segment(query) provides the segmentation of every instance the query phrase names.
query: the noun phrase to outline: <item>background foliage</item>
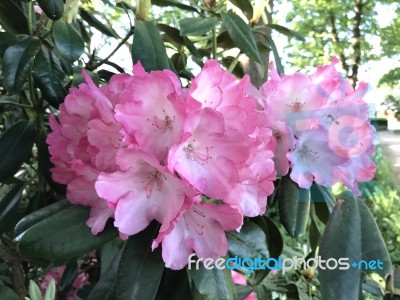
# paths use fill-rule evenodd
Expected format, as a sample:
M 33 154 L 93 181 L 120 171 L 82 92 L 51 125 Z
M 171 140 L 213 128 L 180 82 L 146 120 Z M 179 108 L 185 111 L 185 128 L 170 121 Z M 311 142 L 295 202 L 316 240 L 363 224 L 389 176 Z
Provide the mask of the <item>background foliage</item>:
M 229 256 L 266 257 L 348 257 L 352 260 L 380 259 L 385 262 L 385 270 L 376 275 L 358 270 L 336 271 L 311 270 L 299 265 L 299 270 L 286 273 L 258 271 L 247 277 L 248 286 L 234 285 L 229 271 L 188 270 L 174 271 L 164 268 L 159 251 L 150 252 L 156 224 L 125 242 L 118 239 L 116 231 L 110 226 L 101 234 L 93 237 L 85 224 L 88 214 L 87 208 L 72 206 L 65 198 L 65 188 L 51 180 L 49 156 L 45 139 L 48 132 L 48 115 L 55 115 L 69 88 L 83 82 L 81 71 L 86 69 L 98 85 L 106 83 L 113 74 L 129 71 L 131 65 L 140 60 L 147 71 L 168 68 L 179 74 L 185 86 L 206 59 L 214 58 L 239 77 L 251 68 L 252 82 L 259 84 L 259 78 L 265 77 L 270 52 L 279 71 L 283 72 L 279 52 L 270 34 L 274 31 L 299 41 L 291 59 L 301 67 L 313 65 L 326 59 L 325 53 L 340 55 L 343 64 L 348 66 L 347 74 L 356 85 L 358 64 L 373 57 L 369 53 L 372 47 L 365 39 L 370 35 L 390 35 L 398 27 L 379 28 L 374 19 L 374 2 L 345 1 L 341 6 L 324 1 L 293 1 L 295 8 L 289 18 L 293 22 L 295 31 L 272 22 L 272 1 L 257 8 L 248 1 L 199 1 L 153 0 L 151 12 L 147 1 L 141 1 L 139 7 L 125 1 L 89 1 L 63 0 L 41 1 L 1 0 L 0 5 L 0 198 L 0 299 L 19 299 L 28 295 L 32 299 L 53 299 L 66 299 L 73 290 L 83 299 L 243 299 L 252 291 L 261 299 L 353 299 L 374 298 L 397 299 L 399 292 L 399 272 L 392 274 L 391 258 L 395 266 L 399 264 L 398 233 L 398 194 L 389 169 L 380 152 L 376 154 L 378 169 L 375 180 L 363 186 L 365 203 L 338 188 L 333 195 L 329 189 L 315 185 L 309 190 L 300 190 L 287 176 L 276 181 L 276 193 L 268 199 L 269 207 L 266 215 L 246 220 L 241 233 L 229 232 Z M 50 283 L 45 294 L 38 286 L 48 271 L 60 266 L 65 266 L 57 284 Z M 75 290 L 74 283 L 82 274 L 87 276 L 86 284 Z M 356 5 L 363 5 L 361 23 L 357 25 Z M 326 23 L 331 17 L 341 40 L 335 40 L 333 27 Z M 121 57 L 122 50 L 129 48 L 130 57 Z M 388 36 L 385 51 L 393 50 Z M 378 220 L 383 239 L 373 219 Z M 353 35 L 356 40 L 350 44 L 346 41 Z

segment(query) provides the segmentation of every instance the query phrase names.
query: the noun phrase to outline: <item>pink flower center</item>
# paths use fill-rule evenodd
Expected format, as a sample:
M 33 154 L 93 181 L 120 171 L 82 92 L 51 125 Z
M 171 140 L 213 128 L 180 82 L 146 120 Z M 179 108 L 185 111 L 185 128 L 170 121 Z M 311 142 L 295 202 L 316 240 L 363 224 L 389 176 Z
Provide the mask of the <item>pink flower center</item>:
M 203 235 L 204 231 L 204 226 L 200 224 L 201 223 L 197 221 L 195 216 L 192 213 L 196 214 L 201 217 L 204 218 L 206 217 L 204 213 L 194 208 L 192 208 L 189 212 L 184 214 L 184 218 L 187 231 L 188 230 L 194 230 L 197 234 L 202 235 Z M 190 224 L 192 226 L 189 226 L 189 222 Z
M 318 153 L 309 148 L 307 145 L 303 145 L 299 150 L 299 156 L 302 161 L 310 162 L 314 162 L 319 158 Z
M 155 130 L 161 130 L 162 133 L 166 133 L 168 130 L 172 130 L 173 128 L 173 123 L 175 120 L 175 116 L 170 117 L 169 115 L 165 115 L 164 119 L 160 119 L 159 117 L 155 116 L 153 116 L 153 123 L 150 124 L 155 127 Z M 147 119 L 147 121 L 150 121 L 150 119 Z M 165 110 L 162 111 L 165 113 Z
M 197 147 L 196 147 L 191 143 L 189 143 L 184 149 L 187 158 L 197 162 L 202 165 L 203 165 L 209 161 L 209 159 L 212 159 L 211 152 L 213 148 L 212 146 L 210 147 L 205 146 L 203 151 L 202 151 Z M 193 144 L 195 141 L 194 139 Z
M 149 199 L 151 197 L 154 187 L 159 192 L 163 191 L 162 190 L 163 185 L 162 183 L 162 179 L 166 180 L 166 177 L 162 175 L 160 171 L 156 170 L 153 171 L 153 172 L 149 174 L 145 180 L 143 180 L 144 188 L 146 192 L 146 197 Z
M 290 108 L 292 112 L 301 112 L 303 107 L 304 103 L 303 103 L 296 101 L 294 103 L 293 101 L 290 105 L 286 105 L 289 107 L 290 107 Z

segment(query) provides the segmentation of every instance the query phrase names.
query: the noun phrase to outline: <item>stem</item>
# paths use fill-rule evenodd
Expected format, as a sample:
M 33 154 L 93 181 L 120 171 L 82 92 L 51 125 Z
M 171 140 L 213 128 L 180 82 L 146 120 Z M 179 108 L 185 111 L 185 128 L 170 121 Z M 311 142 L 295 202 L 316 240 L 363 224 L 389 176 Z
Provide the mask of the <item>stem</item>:
M 128 33 L 124 38 L 110 54 L 104 59 L 100 61 L 96 64 L 88 68 L 89 70 L 93 70 L 97 68 L 108 61 L 127 41 L 134 32 L 134 27 L 131 27 L 130 31 Z
M 33 33 L 33 13 L 32 15 L 33 7 L 33 2 L 31 1 L 29 2 L 28 3 L 28 30 L 30 35 L 34 34 Z
M 238 62 L 240 58 L 240 52 L 234 59 L 230 65 L 228 69 L 229 72 L 232 73 Z
M 216 30 L 214 29 L 212 29 L 212 55 L 214 59 L 217 59 L 217 39 Z
M 18 103 L 13 102 L 9 101 L 0 101 L 0 104 L 4 104 L 13 105 L 21 107 L 28 108 L 32 109 L 33 107 L 29 105 Z

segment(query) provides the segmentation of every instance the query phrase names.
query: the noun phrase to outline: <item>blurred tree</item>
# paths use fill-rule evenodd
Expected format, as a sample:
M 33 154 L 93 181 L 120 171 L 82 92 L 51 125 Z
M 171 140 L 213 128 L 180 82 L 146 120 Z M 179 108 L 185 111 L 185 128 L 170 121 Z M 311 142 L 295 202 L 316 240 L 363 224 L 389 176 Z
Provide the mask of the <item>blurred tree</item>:
M 353 86 L 357 85 L 359 66 L 368 60 L 380 58 L 378 54 L 372 51 L 375 45 L 376 39 L 382 32 L 376 17 L 377 13 L 377 6 L 394 3 L 397 2 L 392 0 L 376 1 L 355 0 L 335 1 L 312 0 L 312 1 L 301 0 L 292 1 L 293 8 L 287 16 L 287 21 L 293 23 L 293 28 L 305 37 L 305 41 L 301 43 L 297 42 L 290 45 L 291 51 L 288 51 L 289 61 L 292 65 L 303 67 L 313 66 L 326 63 L 330 60 L 332 55 L 340 57 L 341 65 L 347 76 L 351 81 Z

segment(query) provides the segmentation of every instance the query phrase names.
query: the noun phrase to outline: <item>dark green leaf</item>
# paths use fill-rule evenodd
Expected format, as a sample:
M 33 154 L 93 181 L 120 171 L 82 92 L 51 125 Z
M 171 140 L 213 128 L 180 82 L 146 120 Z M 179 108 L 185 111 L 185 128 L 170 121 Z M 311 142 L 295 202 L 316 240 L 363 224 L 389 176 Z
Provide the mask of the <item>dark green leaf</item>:
M 203 264 L 199 264 L 199 270 L 191 269 L 187 270 L 190 277 L 194 284 L 195 288 L 194 299 L 217 300 L 232 300 L 237 299 L 234 286 L 231 275 L 231 271 L 227 268 L 220 270 L 216 268 L 209 270 L 205 268 Z
M 17 224 L 14 229 L 14 235 L 17 236 L 31 227 L 37 223 L 45 219 L 46 218 L 51 216 L 72 205 L 68 200 L 64 199 L 45 207 L 30 214 L 21 219 Z
M 53 34 L 55 46 L 60 55 L 70 62 L 74 62 L 74 61 L 78 60 L 84 51 L 84 43 L 80 35 L 76 29 L 71 25 L 61 20 L 57 20 L 59 21 L 54 22 L 53 30 Z
M 180 35 L 182 36 L 197 35 L 201 35 L 207 33 L 212 29 L 218 24 L 218 19 L 215 17 L 208 18 L 200 17 L 196 17 L 194 18 L 185 18 L 179 21 L 180 29 Z
M 152 22 L 148 21 L 144 22 L 140 21 L 135 21 L 135 30 L 132 49 L 132 55 L 133 63 L 135 64 L 139 61 L 141 62 L 146 71 L 168 69 L 169 67 L 169 60 L 161 37 L 158 31 L 156 26 Z
M 59 104 L 62 103 L 66 95 L 66 92 L 63 86 L 62 81 L 65 75 L 62 70 L 60 61 L 56 55 L 46 47 L 42 47 L 35 59 L 32 71 L 33 76 L 38 86 L 42 92 L 44 99 L 48 101 L 53 107 L 58 108 Z
M 42 9 L 45 14 L 52 20 L 56 20 L 60 19 L 63 15 L 64 11 L 64 4 L 63 0 L 37 0 L 37 2 Z
M 250 1 L 248 0 L 230 0 L 231 3 L 237 7 L 245 14 L 249 21 L 252 18 L 253 14 L 253 7 Z
M 260 217 L 253 218 L 252 221 L 256 223 L 264 232 L 267 238 L 267 242 L 269 254 L 269 258 L 270 257 L 278 259 L 281 254 L 283 249 L 283 239 L 278 227 L 275 224 L 271 219 L 266 216 L 258 216 Z
M 279 215 L 282 222 L 285 228 L 289 234 L 293 237 L 298 237 L 304 234 L 308 218 L 309 211 L 310 207 L 310 191 L 308 190 L 299 188 L 297 184 L 292 181 L 288 175 L 281 178 L 279 192 L 278 196 Z
M 107 227 L 103 232 L 95 236 L 90 231 L 86 223 L 89 216 L 89 208 L 80 206 L 70 206 L 44 219 L 32 226 L 16 238 L 18 242 L 18 247 L 22 254 L 30 258 L 53 261 L 67 260 L 96 249 L 105 243 L 115 238 L 118 234 L 115 228 L 111 227 Z
M 115 31 L 109 28 L 105 25 L 92 14 L 94 13 L 90 13 L 85 10 L 81 8 L 79 11 L 80 14 L 83 19 L 84 20 L 91 26 L 98 30 L 102 33 L 106 35 L 111 37 L 118 38 L 118 36 L 115 32 Z
M 139 299 L 146 299 L 151 300 L 155 298 L 162 276 L 164 268 L 164 263 L 161 256 L 161 249 L 159 248 L 153 252 L 151 246 L 152 242 L 156 235 L 159 226 L 154 222 L 143 231 L 129 238 L 121 257 L 117 279 L 116 300 Z
M 6 49 L 17 40 L 17 38 L 14 34 L 7 32 L 0 32 L 0 60 L 1 60 L 3 56 Z
M 232 40 L 238 48 L 250 58 L 256 62 L 261 63 L 261 58 L 253 35 L 249 26 L 237 15 L 231 12 L 221 12 L 222 21 L 230 36 Z
M 379 297 L 383 297 L 384 295 L 383 291 L 378 282 L 370 278 L 367 278 L 362 284 L 362 286 L 363 290 L 371 294 Z
M 1 235 L 4 231 L 9 229 L 12 222 L 12 218 L 13 214 L 16 210 L 20 201 L 23 189 L 23 185 L 18 185 L 14 187 L 1 199 L 0 200 L 0 233 Z
M 266 237 L 262 229 L 256 224 L 249 221 L 245 221 L 240 231 L 240 232 L 233 231 L 227 232 L 227 236 L 229 243 L 229 253 L 233 256 L 238 256 L 242 258 L 256 258 L 259 256 L 265 260 L 269 258 Z
M 303 41 L 305 40 L 303 36 L 297 32 L 286 27 L 276 24 L 266 24 L 262 26 L 264 26 L 275 30 L 289 37 L 292 37 L 297 39 L 301 41 Z
M 114 300 L 115 296 L 116 280 L 118 272 L 118 268 L 120 261 L 122 251 L 120 251 L 114 258 L 112 262 L 109 266 L 106 272 L 103 273 L 100 279 L 95 286 L 91 292 L 87 300 L 96 300 L 100 299 L 105 300 Z
M 20 300 L 21 298 L 11 289 L 4 285 L 0 285 L 0 299 L 9 300 Z
M 198 12 L 197 9 L 191 6 L 184 4 L 179 1 L 171 0 L 152 0 L 152 4 L 157 6 L 166 7 L 172 6 L 180 8 L 180 9 L 194 12 Z
M 29 32 L 28 27 L 28 21 L 26 16 L 21 8 L 17 3 L 21 3 L 21 0 L 0 0 L 0 23 L 7 32 L 18 33 L 22 34 Z
M 363 274 L 368 273 L 376 272 L 383 276 L 391 271 L 391 265 L 388 253 L 382 238 L 376 224 L 364 203 L 348 193 L 338 196 L 339 199 L 330 217 L 320 242 L 320 255 L 323 260 L 331 259 L 348 258 L 349 269 L 339 270 L 320 269 L 319 273 L 322 297 L 326 299 L 356 299 L 359 295 Z M 379 270 L 379 265 L 377 264 L 371 268 L 366 268 L 364 263 L 360 263 L 361 260 L 367 263 L 371 260 L 379 260 L 383 263 L 383 270 Z
M 190 286 L 188 275 L 185 269 L 181 270 L 171 270 L 165 267 L 157 294 L 155 298 L 157 300 L 173 299 L 174 300 L 189 300 L 193 299 Z
M 0 138 L 0 182 L 13 176 L 18 171 L 22 164 L 29 159 L 36 136 L 35 133 L 35 125 L 25 120 L 21 120 L 9 127 L 7 130 Z
M 334 208 L 335 206 L 335 200 L 329 188 L 313 183 L 310 190 L 311 194 L 311 202 L 325 202 L 328 208 L 330 214 Z
M 29 36 L 23 35 L 18 40 L 18 41 L 11 46 L 7 48 L 4 54 L 2 62 L 3 79 L 3 83 L 7 90 L 12 93 L 16 93 L 21 90 L 31 70 L 33 63 L 34 59 L 40 48 L 41 41 L 36 37 Z
M 68 293 L 73 285 L 73 284 L 79 273 L 78 270 L 78 265 L 76 261 L 74 260 L 66 265 L 62 277 L 58 286 L 58 292 L 59 290 L 58 296 L 61 298 L 65 297 Z
M 272 38 L 268 35 L 264 35 L 265 38 L 268 43 L 270 49 L 272 50 L 274 57 L 276 68 L 279 74 L 284 74 L 284 69 L 275 43 Z

